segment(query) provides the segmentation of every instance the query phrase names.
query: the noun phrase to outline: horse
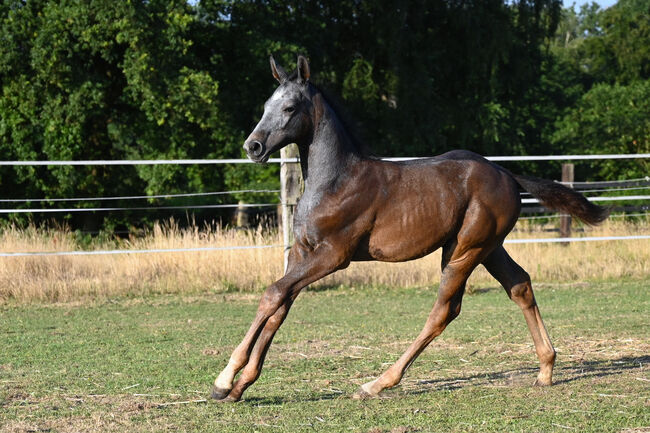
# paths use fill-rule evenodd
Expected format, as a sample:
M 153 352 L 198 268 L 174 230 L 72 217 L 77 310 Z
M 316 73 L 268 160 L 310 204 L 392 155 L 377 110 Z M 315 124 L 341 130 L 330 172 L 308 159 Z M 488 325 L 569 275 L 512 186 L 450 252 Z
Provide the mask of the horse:
M 593 204 L 580 194 L 556 182 L 515 174 L 475 153 L 456 149 L 436 157 L 402 162 L 390 162 L 366 156 L 356 139 L 350 134 L 322 91 L 310 81 L 310 65 L 304 56 L 298 56 L 296 70 L 289 74 L 270 56 L 271 74 L 280 84 L 265 104 L 262 117 L 243 145 L 252 162 L 265 163 L 274 152 L 291 143 L 297 143 L 305 190 L 296 207 L 293 228 L 295 241 L 290 250 L 286 273 L 264 291 L 249 329 L 214 382 L 211 395 L 216 401 L 229 402 L 240 400 L 244 392 L 260 375 L 265 357 L 275 334 L 285 319 L 296 297 L 306 286 L 356 261 L 399 262 L 418 259 L 442 247 L 442 272 L 437 298 L 421 332 L 400 358 L 377 378 L 361 386 L 352 398 L 377 397 L 381 391 L 396 386 L 417 356 L 459 315 L 466 282 L 473 270 L 481 263 L 503 287 L 509 298 L 522 309 L 541 366 L 534 385 L 550 386 L 556 354 L 538 309 L 528 273 L 512 259 L 503 247 L 503 241 L 519 217 L 521 205 L 520 190 L 528 191 L 547 208 L 570 214 L 593 226 L 608 217 L 608 210 Z

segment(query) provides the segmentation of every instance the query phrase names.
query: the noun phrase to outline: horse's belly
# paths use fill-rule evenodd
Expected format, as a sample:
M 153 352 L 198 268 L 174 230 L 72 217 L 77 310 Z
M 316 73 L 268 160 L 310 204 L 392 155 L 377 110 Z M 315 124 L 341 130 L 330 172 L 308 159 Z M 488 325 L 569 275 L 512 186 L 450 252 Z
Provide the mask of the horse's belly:
M 368 237 L 367 248 L 367 254 L 370 259 L 382 261 L 396 262 L 410 260 L 422 257 L 441 247 L 447 239 L 454 226 L 454 220 L 453 215 L 442 212 L 432 206 L 421 205 L 410 208 L 408 212 L 396 213 L 392 215 L 386 215 L 378 218 L 373 229 Z

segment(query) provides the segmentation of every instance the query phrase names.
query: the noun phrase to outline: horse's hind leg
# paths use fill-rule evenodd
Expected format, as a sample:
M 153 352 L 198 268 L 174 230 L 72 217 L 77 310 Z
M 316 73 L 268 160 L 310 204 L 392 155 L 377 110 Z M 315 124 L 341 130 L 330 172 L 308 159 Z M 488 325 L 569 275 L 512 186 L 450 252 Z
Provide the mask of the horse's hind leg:
M 528 273 L 519 266 L 508 254 L 502 246 L 496 249 L 482 262 L 489 272 L 493 276 L 501 283 L 508 295 L 522 310 L 534 342 L 535 347 L 540 363 L 540 370 L 535 384 L 543 386 L 552 384 L 552 372 L 556 355 L 548 334 L 546 330 L 536 303 Z
M 464 254 L 453 248 L 445 248 L 443 252 L 443 269 L 438 296 L 424 327 L 416 339 L 399 359 L 377 379 L 365 384 L 354 394 L 353 398 L 363 398 L 377 396 L 382 390 L 393 387 L 400 382 L 405 372 L 415 359 L 433 339 L 440 335 L 449 323 L 460 314 L 462 298 L 467 279 L 472 271 L 480 262 L 485 253 L 483 249 L 475 249 L 465 250 Z

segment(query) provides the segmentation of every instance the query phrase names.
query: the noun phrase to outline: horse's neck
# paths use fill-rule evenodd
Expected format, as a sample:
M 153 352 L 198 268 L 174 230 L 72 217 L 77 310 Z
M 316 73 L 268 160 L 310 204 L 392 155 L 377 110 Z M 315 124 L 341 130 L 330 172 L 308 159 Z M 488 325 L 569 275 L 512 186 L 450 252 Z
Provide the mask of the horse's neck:
M 353 142 L 334 112 L 326 103 L 320 95 L 316 96 L 314 115 L 314 131 L 311 143 L 304 146 L 299 146 L 302 173 L 305 184 L 305 189 L 316 189 L 327 188 L 331 185 L 354 164 L 360 160 L 360 156 L 356 150 Z

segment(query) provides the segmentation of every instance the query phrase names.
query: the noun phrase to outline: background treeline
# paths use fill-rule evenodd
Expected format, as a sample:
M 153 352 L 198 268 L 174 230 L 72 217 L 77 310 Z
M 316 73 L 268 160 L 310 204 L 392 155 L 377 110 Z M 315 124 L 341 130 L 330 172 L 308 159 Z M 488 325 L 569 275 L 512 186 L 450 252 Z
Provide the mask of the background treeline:
M 242 158 L 241 144 L 261 114 L 263 103 L 275 87 L 268 68 L 269 53 L 290 69 L 298 52 L 310 57 L 315 81 L 340 98 L 356 131 L 377 156 L 427 156 L 460 147 L 488 155 L 650 152 L 650 0 L 623 0 L 603 11 L 593 4 L 575 12 L 552 0 L 448 0 L 444 1 L 346 0 L 334 2 L 319 0 L 205 0 L 190 2 L 180 0 L 66 1 L 4 0 L 0 7 L 0 160 L 35 160 L 223 158 Z M 278 188 L 278 166 L 212 166 L 4 167 L 0 169 L 0 198 L 89 197 L 270 188 Z M 648 162 L 605 161 L 577 166 L 577 179 L 608 179 L 646 176 Z M 168 213 L 127 213 L 66 215 L 74 227 L 94 228 L 147 223 Z M 232 202 L 237 198 L 253 202 L 278 200 L 275 195 L 239 195 L 234 197 L 148 201 L 160 205 Z M 555 179 L 559 170 L 555 164 L 520 164 L 511 168 Z M 41 206 L 37 203 L 10 203 L 8 207 Z M 218 214 L 213 211 L 197 215 L 209 219 Z M 111 206 L 135 205 L 131 202 L 110 202 Z M 79 206 L 96 207 L 103 203 L 85 202 Z

